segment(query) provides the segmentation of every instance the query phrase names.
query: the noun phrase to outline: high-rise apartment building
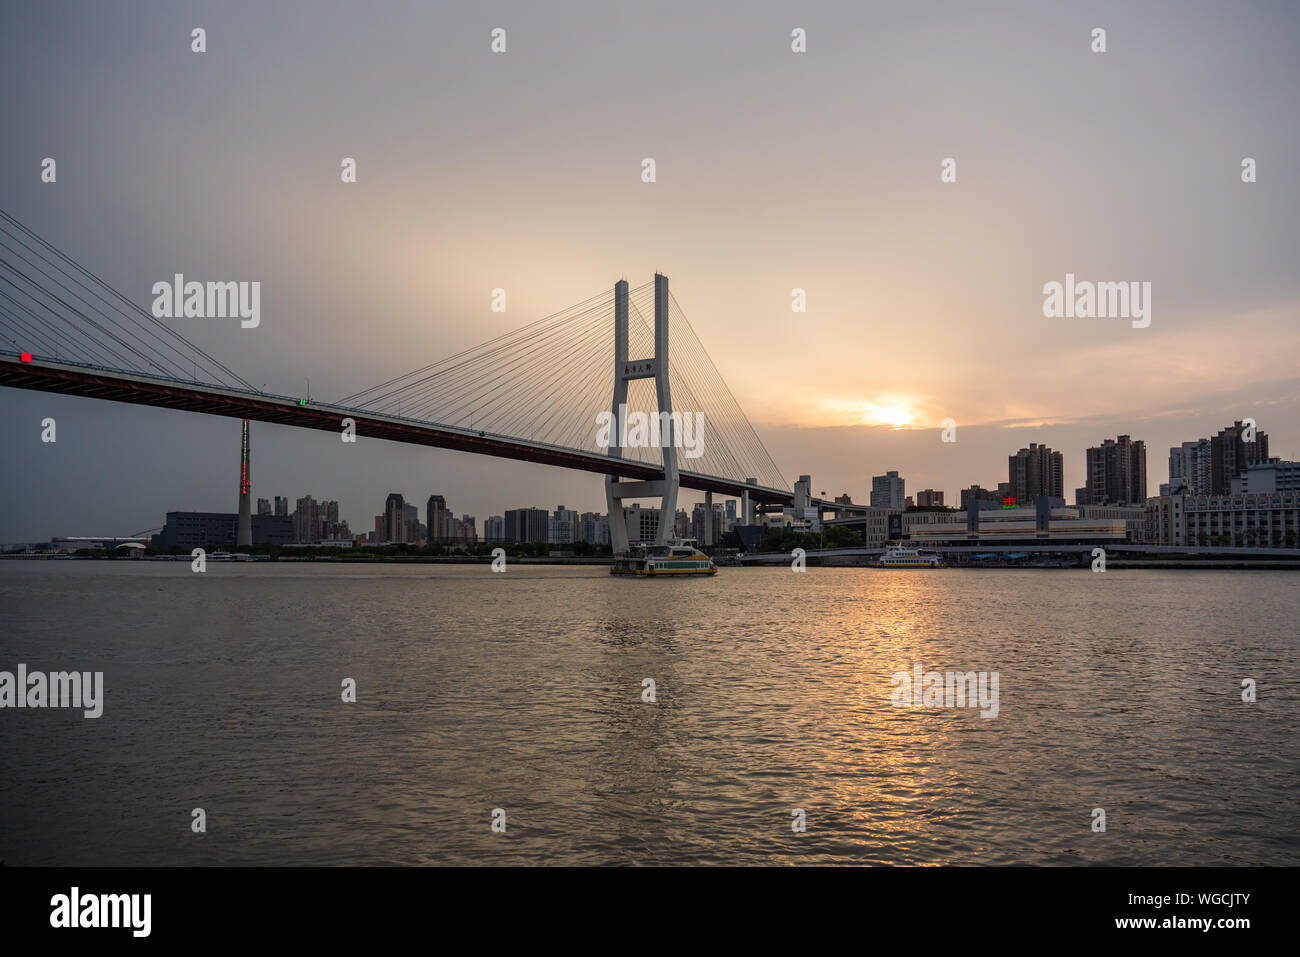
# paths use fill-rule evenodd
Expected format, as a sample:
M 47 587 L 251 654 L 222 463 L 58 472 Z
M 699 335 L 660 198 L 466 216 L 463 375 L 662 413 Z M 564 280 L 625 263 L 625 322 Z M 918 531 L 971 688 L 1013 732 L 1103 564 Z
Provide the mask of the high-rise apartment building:
M 445 499 L 442 495 L 431 495 L 427 501 L 426 510 L 426 520 L 428 539 L 431 543 L 444 543 L 454 540 L 451 527 L 454 517 L 447 507 Z
M 1183 443 L 1178 447 L 1170 449 L 1169 462 L 1169 487 L 1172 491 L 1182 487 L 1191 494 L 1209 494 L 1212 487 L 1212 467 L 1211 442 L 1208 438 Z
M 608 523 L 604 515 L 594 512 L 582 513 L 579 520 L 580 530 L 579 540 L 594 545 L 608 545 L 610 540 Z
M 801 475 L 794 484 L 793 508 L 800 509 L 810 507 L 812 499 L 811 492 L 811 480 L 809 475 Z
M 1086 450 L 1086 485 L 1076 493 L 1076 505 L 1145 505 L 1147 494 L 1145 444 L 1141 440 L 1133 441 L 1130 436 L 1121 435 L 1116 439 L 1105 439 L 1101 446 L 1091 447 Z
M 308 542 L 318 540 L 320 536 L 316 527 L 318 522 L 317 505 L 311 496 L 307 495 L 297 500 L 295 509 L 292 515 L 295 541 L 300 542 Z
M 384 514 L 384 533 L 383 540 L 392 543 L 401 543 L 406 541 L 406 510 L 404 497 L 399 493 L 390 493 L 386 499 Z
M 1246 472 L 1250 465 L 1268 463 L 1268 435 L 1252 426 L 1244 426 L 1241 421 L 1236 421 L 1233 425 L 1220 431 L 1217 436 L 1211 438 L 1211 494 L 1217 495 L 1230 494 L 1232 490 L 1232 482 Z
M 567 509 L 561 504 L 548 519 L 548 534 L 547 541 L 551 544 L 570 544 L 577 540 L 578 534 L 578 513 L 574 510 Z
M 1034 502 L 1041 495 L 1063 500 L 1063 461 L 1061 452 L 1031 442 L 1028 448 L 1023 448 L 1009 458 L 1008 494 L 1021 504 Z
M 297 500 L 295 509 L 291 516 L 294 531 L 295 541 L 306 542 L 349 539 L 351 535 L 346 522 L 341 522 L 339 516 L 339 506 L 337 501 L 316 501 L 308 495 Z
M 944 507 L 944 492 L 931 489 L 926 489 L 918 492 L 916 498 L 916 505 L 919 507 Z
M 905 480 L 900 477 L 898 471 L 888 471 L 884 475 L 872 477 L 872 489 L 870 499 L 870 507 L 903 508 L 905 501 Z
M 712 521 L 711 528 L 706 529 L 706 516 L 709 512 L 704 503 L 696 503 L 693 508 L 691 516 L 689 537 L 694 539 L 701 544 L 713 544 L 719 541 L 724 532 L 725 512 L 721 503 L 712 505 Z

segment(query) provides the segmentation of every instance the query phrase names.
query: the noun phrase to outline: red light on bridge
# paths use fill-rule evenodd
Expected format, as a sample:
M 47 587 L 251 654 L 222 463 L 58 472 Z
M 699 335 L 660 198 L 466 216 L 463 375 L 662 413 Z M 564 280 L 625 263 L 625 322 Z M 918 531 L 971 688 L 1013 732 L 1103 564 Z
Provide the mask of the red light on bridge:
M 32 361 L 32 354 L 26 352 L 22 352 L 20 357 L 22 362 L 29 363 Z

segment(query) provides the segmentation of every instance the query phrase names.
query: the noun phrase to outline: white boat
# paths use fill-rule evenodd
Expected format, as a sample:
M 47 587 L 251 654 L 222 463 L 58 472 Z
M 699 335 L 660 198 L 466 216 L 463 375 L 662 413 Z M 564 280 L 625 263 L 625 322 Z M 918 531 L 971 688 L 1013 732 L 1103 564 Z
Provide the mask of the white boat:
M 627 553 L 616 555 L 610 569 L 611 575 L 712 575 L 717 573 L 717 567 L 709 556 L 700 551 L 693 540 L 673 539 L 662 545 L 653 543 L 633 543 Z
M 919 550 L 900 545 L 889 545 L 876 563 L 872 563 L 872 567 L 887 568 L 939 568 L 946 567 L 946 563 L 936 554 L 923 552 Z

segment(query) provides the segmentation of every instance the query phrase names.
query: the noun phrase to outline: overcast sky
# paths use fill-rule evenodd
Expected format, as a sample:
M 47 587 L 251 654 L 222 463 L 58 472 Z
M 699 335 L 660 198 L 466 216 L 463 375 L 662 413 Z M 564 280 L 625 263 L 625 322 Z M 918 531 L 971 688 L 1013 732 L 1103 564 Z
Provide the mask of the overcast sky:
M 147 308 L 153 283 L 173 276 L 262 282 L 262 325 L 176 320 L 182 332 L 268 391 L 335 399 L 599 294 L 624 275 L 637 286 L 659 269 L 788 481 L 811 472 L 815 490 L 867 500 L 871 475 L 896 468 L 911 491 L 1005 482 L 1007 455 L 1034 440 L 1064 452 L 1068 498 L 1083 481 L 1083 449 L 1122 432 L 1147 441 L 1149 493 L 1166 477 L 1167 448 L 1250 416 L 1270 435 L 1273 455 L 1300 456 L 1300 242 L 1300 7 L 1292 3 L 439 3 L 75 3 L 5 4 L 0 16 L 0 74 L 5 92 L 0 206 Z M 161 525 L 167 509 L 236 510 L 240 427 L 237 421 L 0 388 L 0 542 L 73 534 L 127 534 Z M 599 476 L 373 441 L 348 449 L 335 436 L 253 423 L 253 496 L 337 498 L 354 531 L 367 531 L 391 490 L 421 503 L 434 491 L 479 520 L 523 504 L 604 510 Z M 1044 318 L 1042 285 L 1065 278 L 1152 283 L 1152 324 L 1142 330 L 1121 319 Z M 358 183 L 340 182 L 341 158 L 357 158 Z M 43 417 L 57 419 L 58 443 L 40 443 Z M 40 183 L 42 158 L 57 159 L 57 183 Z M 207 53 L 191 53 L 191 28 L 207 30 Z M 958 422 L 957 443 L 938 441 L 943 418 Z M 495 287 L 508 290 L 508 312 L 489 311 Z M 492 28 L 506 29 L 507 52 L 490 52 Z M 1242 158 L 1256 159 L 1258 182 L 1242 183 Z M 641 182 L 642 158 L 656 159 L 657 182 Z M 793 28 L 806 29 L 807 53 L 791 52 Z M 939 181 L 944 158 L 956 159 L 957 182 Z M 1107 53 L 1091 52 L 1093 28 L 1105 28 Z M 791 311 L 793 288 L 806 289 L 807 313 Z

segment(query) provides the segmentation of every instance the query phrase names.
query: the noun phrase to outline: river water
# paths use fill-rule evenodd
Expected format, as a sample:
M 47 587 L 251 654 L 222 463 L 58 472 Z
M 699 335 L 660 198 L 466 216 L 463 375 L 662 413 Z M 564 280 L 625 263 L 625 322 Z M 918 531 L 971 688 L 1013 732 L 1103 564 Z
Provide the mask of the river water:
M 1283 572 L 1023 570 L 723 569 L 713 579 L 616 580 L 601 567 L 476 566 L 212 563 L 199 575 L 186 562 L 0 561 L 0 671 L 103 671 L 104 715 L 86 720 L 79 709 L 0 709 L 0 862 L 21 864 L 1294 864 L 1299 862 L 1300 574 Z M 966 707 L 896 708 L 892 674 L 924 670 L 998 673 L 997 717 Z M 1256 681 L 1258 701 L 1241 701 L 1245 678 Z M 346 678 L 356 681 L 356 703 L 340 700 Z M 204 809 L 206 832 L 192 831 L 193 809 Z M 504 813 L 505 833 L 492 831 L 494 808 Z M 1105 832 L 1093 830 L 1096 808 L 1105 811 Z M 645 678 L 654 680 L 654 702 L 643 700 Z

